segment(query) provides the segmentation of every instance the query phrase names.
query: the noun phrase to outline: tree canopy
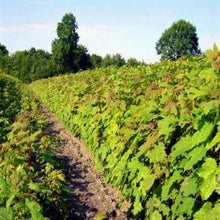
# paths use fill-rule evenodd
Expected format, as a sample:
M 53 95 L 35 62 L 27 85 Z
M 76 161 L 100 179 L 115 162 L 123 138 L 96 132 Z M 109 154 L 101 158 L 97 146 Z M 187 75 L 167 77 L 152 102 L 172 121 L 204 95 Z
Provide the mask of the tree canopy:
M 92 64 L 90 56 L 86 47 L 82 45 L 78 45 L 77 47 L 76 54 L 76 63 L 77 67 L 76 65 L 77 70 L 83 70 L 89 68 L 93 67 L 92 66 Z
M 8 55 L 9 53 L 7 49 L 6 50 L 6 46 L 0 43 L 0 55 Z
M 52 57 L 53 63 L 57 73 L 71 72 L 71 71 L 75 72 L 76 70 L 76 53 L 77 45 L 79 38 L 78 34 L 76 31 L 78 27 L 77 26 L 76 20 L 72 13 L 68 13 L 70 14 L 65 14 L 61 22 L 58 23 L 57 28 L 57 34 L 58 38 L 55 39 L 52 43 Z
M 126 65 L 131 67 L 135 67 L 141 63 L 135 58 L 129 58 L 126 63 Z
M 11 62 L 10 58 L 9 53 L 5 45 L 4 45 L 0 43 L 0 70 L 2 70 L 7 73 L 9 73 L 10 69 L 10 60 Z
M 107 54 L 102 60 L 102 67 L 105 67 L 113 65 L 119 67 L 124 65 L 125 63 L 125 59 L 118 53 L 117 53 L 113 55 Z
M 34 48 L 29 49 L 31 50 L 20 51 L 16 51 L 11 57 L 11 68 L 10 73 L 14 76 L 20 79 L 25 82 L 30 82 L 41 78 L 45 78 L 53 75 L 52 69 L 51 66 L 51 61 L 50 59 L 51 55 L 47 52 L 43 50 L 37 50 Z
M 63 15 L 62 21 L 58 23 L 57 28 L 57 34 L 58 38 L 55 39 L 52 43 L 52 61 L 54 68 L 54 69 L 57 74 L 61 74 L 66 72 L 70 73 L 71 72 L 76 72 L 81 69 L 86 69 L 90 67 L 91 67 L 90 56 L 89 56 L 87 48 L 81 45 L 78 45 L 79 36 L 77 32 L 78 27 L 77 24 L 75 16 L 71 13 L 70 13 Z
M 161 60 L 165 59 L 176 60 L 179 58 L 184 55 L 188 56 L 189 55 L 195 55 L 200 54 L 200 52 L 197 33 L 196 32 L 196 27 L 191 24 L 191 23 L 184 20 L 179 20 L 170 27 L 170 28 L 166 29 L 156 44 L 156 50 L 158 55 L 161 55 Z
M 90 58 L 91 58 L 92 67 L 94 68 L 98 68 L 102 66 L 102 57 L 96 54 L 92 54 Z

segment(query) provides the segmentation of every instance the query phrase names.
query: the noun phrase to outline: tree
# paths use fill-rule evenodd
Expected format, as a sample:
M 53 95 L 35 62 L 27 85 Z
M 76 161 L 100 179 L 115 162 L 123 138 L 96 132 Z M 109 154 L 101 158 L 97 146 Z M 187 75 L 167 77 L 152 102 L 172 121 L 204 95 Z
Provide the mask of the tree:
M 125 60 L 121 55 L 117 53 L 118 54 L 116 54 L 112 56 L 113 64 L 114 65 L 116 65 L 118 67 L 123 66 L 125 64 Z
M 110 56 L 112 55 L 107 54 L 102 60 L 102 66 L 105 67 L 113 65 L 119 67 L 124 65 L 125 64 L 125 60 L 124 57 L 123 59 L 121 55 L 117 53 L 117 54 Z
M 82 45 L 78 45 L 77 47 L 76 54 L 76 59 L 77 69 L 80 70 L 84 70 L 92 67 L 92 65 L 91 61 L 90 56 L 86 47 Z
M 190 22 L 186 22 L 185 20 L 179 20 L 179 21 L 175 23 L 169 28 L 165 30 L 161 37 L 156 44 L 156 48 L 157 54 L 161 55 L 161 60 L 165 59 L 176 60 L 182 56 L 183 55 L 197 55 L 201 53 L 199 47 L 198 43 L 198 39 L 196 31 L 196 27 L 191 24 Z
M 45 78 L 53 75 L 52 69 L 51 66 L 51 55 L 47 52 L 43 50 L 37 50 L 34 48 L 29 49 L 31 50 L 20 51 L 16 51 L 13 55 L 12 53 L 11 62 L 10 74 L 18 78 L 24 82 L 31 82 L 38 79 L 43 78 Z
M 9 73 L 10 67 L 10 63 L 11 61 L 8 50 L 7 49 L 5 45 L 4 47 L 4 45 L 0 43 L 0 70 L 5 71 L 3 72 Z
M 135 67 L 139 64 L 141 63 L 135 58 L 129 58 L 126 63 L 126 65 L 131 67 Z
M 5 46 L 4 45 L 0 43 L 0 55 L 8 55 L 9 53 Z
M 102 63 L 102 57 L 98 55 L 94 54 L 92 54 L 90 58 L 91 60 L 92 66 L 93 68 L 97 68 L 101 67 Z
M 78 34 L 76 31 L 78 27 L 77 26 L 76 20 L 72 13 L 68 13 L 70 14 L 65 14 L 61 22 L 58 23 L 57 28 L 57 34 L 58 38 L 55 39 L 52 43 L 52 59 L 54 67 L 55 68 L 57 73 L 71 72 L 75 72 L 78 70 L 77 65 L 77 45 L 79 38 Z

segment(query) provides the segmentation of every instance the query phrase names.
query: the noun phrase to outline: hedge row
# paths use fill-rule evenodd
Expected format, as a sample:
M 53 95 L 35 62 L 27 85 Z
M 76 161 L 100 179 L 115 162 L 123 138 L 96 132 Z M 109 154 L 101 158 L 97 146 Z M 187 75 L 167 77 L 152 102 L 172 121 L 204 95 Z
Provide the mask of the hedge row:
M 129 215 L 139 219 L 207 219 L 220 219 L 220 170 L 219 166 L 220 144 L 220 74 L 206 58 L 197 57 L 175 62 L 166 61 L 150 66 L 139 66 L 135 68 L 123 67 L 118 69 L 113 67 L 84 72 L 74 75 L 67 75 L 34 82 L 31 87 L 41 101 L 63 121 L 68 129 L 83 139 L 87 147 L 94 155 L 96 167 L 104 172 L 107 181 L 119 187 L 125 200 L 129 200 L 132 204 Z

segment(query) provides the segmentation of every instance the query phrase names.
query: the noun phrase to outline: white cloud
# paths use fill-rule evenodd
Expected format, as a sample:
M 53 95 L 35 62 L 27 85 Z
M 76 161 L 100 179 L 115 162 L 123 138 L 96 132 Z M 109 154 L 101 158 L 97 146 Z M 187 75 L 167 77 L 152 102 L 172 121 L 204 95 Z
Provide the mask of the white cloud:
M 10 26 L 12 27 L 0 26 L 0 33 L 3 32 L 1 33 L 6 32 L 21 32 L 25 30 L 25 28 L 21 26 L 20 27 Z
M 36 29 L 46 29 L 50 27 L 49 25 L 45 24 L 29 24 L 25 25 L 27 28 Z
M 47 24 L 24 24 L 26 25 L 14 26 L 0 26 L 0 33 L 9 33 L 22 32 L 30 30 L 44 30 L 53 28 L 53 25 Z

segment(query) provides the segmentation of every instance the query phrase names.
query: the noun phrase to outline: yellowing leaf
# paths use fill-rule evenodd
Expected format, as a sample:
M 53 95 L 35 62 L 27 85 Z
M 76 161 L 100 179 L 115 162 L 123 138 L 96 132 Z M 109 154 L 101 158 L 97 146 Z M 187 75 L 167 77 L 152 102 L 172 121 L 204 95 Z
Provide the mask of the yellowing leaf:
M 94 220 L 101 220 L 106 219 L 107 213 L 105 212 L 101 212 L 99 213 L 94 216 Z
M 139 148 L 140 152 L 144 153 L 145 152 L 153 146 L 156 142 L 158 138 L 158 133 L 157 131 L 155 132 L 150 136 L 148 136 L 146 142 Z

